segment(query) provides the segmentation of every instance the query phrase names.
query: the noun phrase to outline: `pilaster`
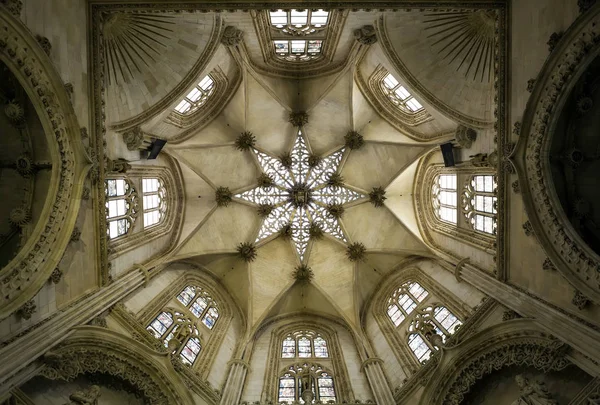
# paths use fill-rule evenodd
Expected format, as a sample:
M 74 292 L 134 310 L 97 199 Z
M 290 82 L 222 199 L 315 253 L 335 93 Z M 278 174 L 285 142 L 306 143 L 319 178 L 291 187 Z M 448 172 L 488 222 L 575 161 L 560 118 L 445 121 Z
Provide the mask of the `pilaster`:
M 249 366 L 249 365 L 245 360 L 239 359 L 234 359 L 229 362 L 229 371 L 225 386 L 223 390 L 220 405 L 235 405 L 239 404 L 244 384 L 245 379 Z
M 379 358 L 369 358 L 362 363 L 361 370 L 365 372 L 373 394 L 375 398 L 375 403 L 381 405 L 393 405 L 395 404 L 392 392 L 385 377 L 381 365 L 384 361 Z

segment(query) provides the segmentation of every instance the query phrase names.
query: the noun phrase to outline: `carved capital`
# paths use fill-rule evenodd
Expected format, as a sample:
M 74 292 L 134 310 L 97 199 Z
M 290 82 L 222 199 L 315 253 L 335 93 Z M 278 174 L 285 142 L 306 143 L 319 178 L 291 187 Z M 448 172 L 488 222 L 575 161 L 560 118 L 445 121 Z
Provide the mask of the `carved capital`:
M 467 127 L 463 125 L 459 125 L 456 130 L 455 139 L 458 147 L 467 149 L 471 147 L 473 142 L 477 139 L 477 133 L 474 129 Z
M 127 131 L 123 132 L 122 136 L 125 143 L 128 149 L 132 151 L 140 148 L 143 144 L 144 134 L 140 127 L 138 126 Z
M 354 30 L 354 36 L 356 40 L 363 45 L 371 45 L 377 42 L 377 38 L 375 29 L 373 25 L 364 25 L 363 27 Z
M 235 46 L 239 44 L 243 39 L 243 31 L 240 30 L 233 26 L 227 26 L 225 29 L 221 38 L 221 43 L 226 46 Z
M 119 158 L 115 160 L 109 159 L 107 159 L 106 166 L 106 171 L 110 173 L 120 173 L 124 174 L 125 173 L 132 168 L 131 167 L 131 166 L 126 159 L 120 158 Z

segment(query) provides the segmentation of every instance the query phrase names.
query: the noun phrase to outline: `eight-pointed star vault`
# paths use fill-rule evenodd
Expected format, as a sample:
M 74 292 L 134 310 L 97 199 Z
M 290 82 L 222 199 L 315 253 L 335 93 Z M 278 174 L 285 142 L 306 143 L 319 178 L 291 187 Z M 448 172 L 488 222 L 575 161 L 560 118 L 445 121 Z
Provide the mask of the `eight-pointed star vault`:
M 321 158 L 312 155 L 307 142 L 299 128 L 291 153 L 281 158 L 277 158 L 253 148 L 255 154 L 263 172 L 270 178 L 272 184 L 255 188 L 236 195 L 236 197 L 259 205 L 268 205 L 273 209 L 264 220 L 255 242 L 263 240 L 287 227 L 291 230 L 291 237 L 301 261 L 304 261 L 311 233 L 311 227 L 317 227 L 322 231 L 345 243 L 348 241 L 337 218 L 329 212 L 332 206 L 339 206 L 365 197 L 364 195 L 345 186 L 331 182 L 332 175 L 336 174 L 341 163 L 345 148 L 341 148 L 328 156 Z

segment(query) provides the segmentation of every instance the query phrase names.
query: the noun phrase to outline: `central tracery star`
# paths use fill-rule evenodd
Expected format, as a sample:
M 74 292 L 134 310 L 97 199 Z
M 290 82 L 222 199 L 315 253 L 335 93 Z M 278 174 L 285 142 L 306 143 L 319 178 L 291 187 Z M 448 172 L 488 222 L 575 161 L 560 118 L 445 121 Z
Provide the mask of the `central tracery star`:
M 330 180 L 336 174 L 344 153 L 344 147 L 324 158 L 314 157 L 310 151 L 300 129 L 290 154 L 281 158 L 276 158 L 254 148 L 253 150 L 263 171 L 272 181 L 271 185 L 257 187 L 234 196 L 259 205 L 269 205 L 274 208 L 265 218 L 255 242 L 263 240 L 287 227 L 291 230 L 291 237 L 300 258 L 303 262 L 313 226 L 347 244 L 347 239 L 337 217 L 330 213 L 332 206 L 340 206 L 366 196 Z

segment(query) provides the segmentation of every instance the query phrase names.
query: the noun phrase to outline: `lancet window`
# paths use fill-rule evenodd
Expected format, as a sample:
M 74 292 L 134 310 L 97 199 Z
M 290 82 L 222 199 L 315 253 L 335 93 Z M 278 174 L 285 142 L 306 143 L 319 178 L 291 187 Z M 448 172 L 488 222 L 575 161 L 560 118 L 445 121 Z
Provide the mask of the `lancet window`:
M 107 231 L 109 239 L 114 239 L 125 235 L 129 233 L 136 219 L 138 210 L 138 200 L 137 193 L 132 184 L 128 179 L 122 178 L 116 178 L 112 179 L 107 179 L 105 183 L 106 209 L 106 217 L 108 222 Z
M 205 104 L 214 91 L 214 80 L 210 75 L 206 75 L 183 99 L 175 108 L 175 112 L 184 115 L 189 115 Z
M 409 113 L 415 113 L 423 111 L 425 109 L 422 105 L 392 74 L 388 73 L 384 78 L 382 82 L 382 89 L 392 103 L 399 108 Z
M 411 350 L 419 362 L 426 362 L 430 357 L 433 351 L 438 349 L 433 344 L 434 340 L 434 335 L 441 337 L 441 341 L 445 342 L 447 338 L 455 332 L 462 323 L 452 312 L 445 307 L 441 306 L 428 306 L 419 310 L 414 317 L 409 327 L 408 344 Z
M 477 231 L 489 234 L 496 234 L 497 197 L 495 196 L 497 185 L 496 178 L 492 175 L 476 175 L 472 177 L 467 185 L 463 195 L 463 201 L 465 212 L 465 216 L 471 226 Z
M 147 328 L 156 338 L 162 341 L 165 346 L 181 359 L 184 364 L 191 365 L 195 362 L 202 348 L 200 341 L 200 335 L 197 327 L 193 319 L 182 312 L 170 309 L 161 312 L 150 324 Z
M 292 403 L 296 401 L 301 403 L 305 403 L 302 393 L 306 390 L 312 390 L 312 402 L 320 401 L 325 404 L 329 401 L 336 401 L 336 395 L 333 375 L 317 364 L 305 363 L 291 365 L 279 376 L 278 394 L 278 398 L 277 402 Z
M 177 297 L 177 300 L 191 312 L 196 318 L 200 319 L 203 325 L 211 331 L 219 318 L 219 312 L 217 304 L 205 290 L 197 286 L 186 286 Z
M 281 358 L 328 358 L 329 354 L 326 340 L 319 334 L 311 331 L 300 331 L 298 332 L 288 334 L 284 339 L 282 343 Z
M 433 205 L 436 215 L 443 221 L 455 224 L 457 223 L 457 176 L 454 174 L 443 174 L 438 176 L 434 182 L 432 190 L 433 200 Z
M 143 208 L 144 218 L 144 228 L 156 225 L 163 219 L 166 208 L 166 191 L 162 182 L 162 181 L 157 178 L 143 178 L 142 181 Z

